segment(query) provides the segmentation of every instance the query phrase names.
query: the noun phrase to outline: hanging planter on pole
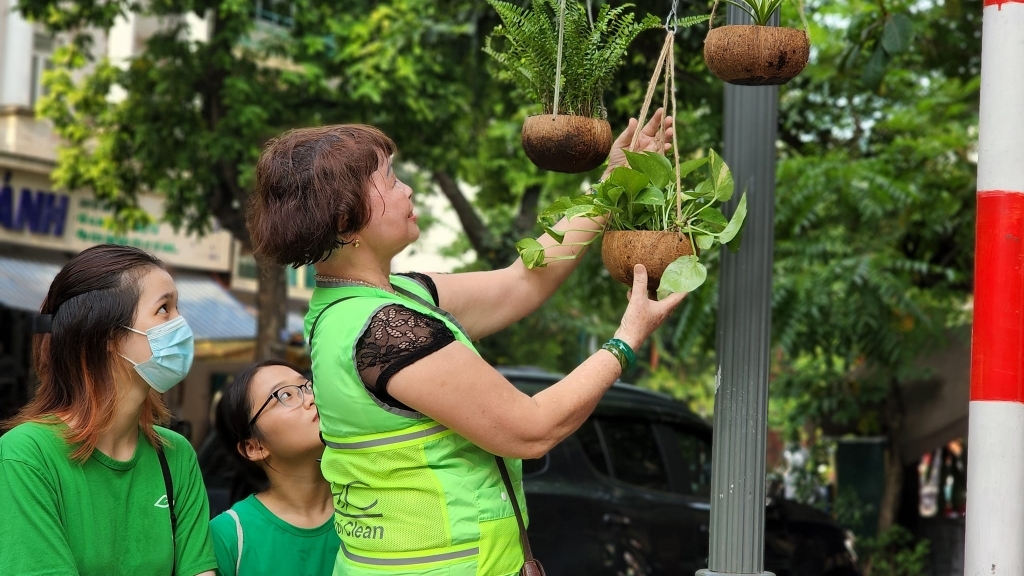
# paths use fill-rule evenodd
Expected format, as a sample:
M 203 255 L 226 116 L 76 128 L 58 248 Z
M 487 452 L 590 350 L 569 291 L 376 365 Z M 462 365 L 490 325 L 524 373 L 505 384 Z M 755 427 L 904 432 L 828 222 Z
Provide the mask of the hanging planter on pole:
M 565 173 L 587 172 L 601 165 L 610 153 L 613 137 L 603 102 L 603 94 L 624 59 L 627 47 L 640 32 L 660 26 L 659 18 L 650 15 L 637 23 L 633 14 L 625 11 L 631 4 L 614 7 L 603 5 L 592 23 L 586 10 L 580 2 L 561 0 L 535 0 L 529 10 L 501 0 L 489 0 L 503 21 L 487 39 L 484 50 L 503 66 L 499 77 L 513 82 L 543 108 L 543 113 L 527 117 L 521 131 L 521 144 L 528 158 L 540 168 Z M 494 39 L 502 39 L 500 50 Z
M 806 65 L 809 57 L 809 32 L 801 3 L 799 7 L 805 30 L 768 25 L 771 15 L 782 5 L 782 0 L 724 0 L 750 15 L 754 23 L 750 25 L 729 25 L 713 28 L 714 14 L 718 4 L 716 0 L 709 23 L 709 30 L 704 47 L 704 57 L 708 66 L 717 77 L 726 82 L 737 85 L 783 85 L 799 74 Z
M 699 256 L 701 250 L 708 250 L 717 245 L 728 245 L 736 240 L 746 215 L 746 196 L 742 196 L 732 216 L 727 219 L 717 206 L 733 197 L 734 185 L 730 172 L 721 157 L 711 149 L 706 156 L 680 161 L 676 132 L 672 131 L 673 160 L 658 152 L 637 152 L 640 134 L 639 127 L 625 153 L 629 165 L 617 167 L 587 195 L 559 198 L 538 217 L 545 232 L 560 244 L 584 247 L 597 238 L 567 243 L 566 238 L 574 218 L 603 219 L 602 259 L 611 277 L 626 285 L 632 285 L 634 264 L 643 264 L 647 271 L 650 296 L 656 298 L 667 293 L 692 291 L 705 282 L 707 271 Z M 663 109 L 676 113 L 673 49 L 675 28 L 668 27 L 664 45 L 639 113 L 638 127 L 644 125 L 660 78 L 664 69 Z M 531 237 L 517 243 L 516 248 L 527 268 L 546 266 L 552 260 L 576 258 L 583 250 L 574 250 L 572 255 L 549 256 L 544 245 Z M 655 148 L 661 150 L 668 137 L 662 124 L 655 138 Z M 708 176 L 692 186 L 684 186 L 684 181 L 705 170 Z M 701 17 L 679 21 L 680 25 L 690 25 L 706 20 Z M 554 224 L 564 219 L 569 222 L 556 229 Z

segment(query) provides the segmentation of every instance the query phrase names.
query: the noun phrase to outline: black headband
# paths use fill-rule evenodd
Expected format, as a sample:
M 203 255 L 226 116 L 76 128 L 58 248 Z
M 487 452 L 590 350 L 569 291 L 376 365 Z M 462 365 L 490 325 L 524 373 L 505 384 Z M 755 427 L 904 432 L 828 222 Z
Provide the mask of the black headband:
M 37 314 L 33 320 L 33 332 L 37 334 L 44 334 L 52 332 L 52 326 L 53 314 Z

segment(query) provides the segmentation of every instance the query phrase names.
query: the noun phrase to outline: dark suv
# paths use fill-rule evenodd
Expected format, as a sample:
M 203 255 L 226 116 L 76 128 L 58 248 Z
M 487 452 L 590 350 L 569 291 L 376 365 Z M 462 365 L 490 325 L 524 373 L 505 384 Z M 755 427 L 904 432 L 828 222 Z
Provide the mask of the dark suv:
M 709 499 L 711 476 L 711 427 L 681 404 L 667 396 L 618 382 L 604 395 L 593 415 L 579 430 L 540 459 L 524 461 L 524 481 L 531 521 L 529 536 L 536 556 L 552 576 L 645 574 L 654 575 L 692 575 L 706 564 L 709 542 Z M 779 499 L 766 504 L 765 569 L 779 576 L 854 576 L 859 574 L 850 536 L 818 509 Z M 561 376 L 533 368 L 498 368 L 518 388 L 531 395 L 558 381 Z
M 595 412 L 580 429 L 541 458 L 523 461 L 524 481 L 531 523 L 529 534 L 534 553 L 551 576 L 690 575 L 707 566 L 712 428 L 680 403 L 667 396 L 618 382 L 604 395 Z M 856 559 L 848 535 L 826 515 L 813 508 L 782 500 L 767 503 L 765 534 L 765 568 L 779 576 L 857 576 Z M 231 483 L 215 439 L 209 436 L 198 451 L 213 515 L 232 505 Z M 500 372 L 529 396 L 560 380 L 561 376 L 535 368 L 498 367 Z

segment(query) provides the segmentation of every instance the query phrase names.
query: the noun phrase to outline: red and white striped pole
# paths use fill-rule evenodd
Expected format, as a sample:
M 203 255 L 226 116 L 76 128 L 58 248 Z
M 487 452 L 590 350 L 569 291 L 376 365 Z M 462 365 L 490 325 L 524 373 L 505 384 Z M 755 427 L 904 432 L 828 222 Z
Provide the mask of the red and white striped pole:
M 965 576 L 1024 576 L 1024 0 L 984 0 L 980 121 L 979 126 L 975 281 L 971 389 L 969 424 Z

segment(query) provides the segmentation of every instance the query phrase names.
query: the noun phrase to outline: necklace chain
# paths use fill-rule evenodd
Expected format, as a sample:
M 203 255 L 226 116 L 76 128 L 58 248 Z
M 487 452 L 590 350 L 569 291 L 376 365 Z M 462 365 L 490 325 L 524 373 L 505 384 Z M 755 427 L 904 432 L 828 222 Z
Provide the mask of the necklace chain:
M 394 294 L 394 289 L 390 287 L 384 287 L 371 283 L 354 279 L 330 276 L 326 275 L 317 274 L 313 277 L 317 282 L 340 283 L 349 283 L 382 290 Z

